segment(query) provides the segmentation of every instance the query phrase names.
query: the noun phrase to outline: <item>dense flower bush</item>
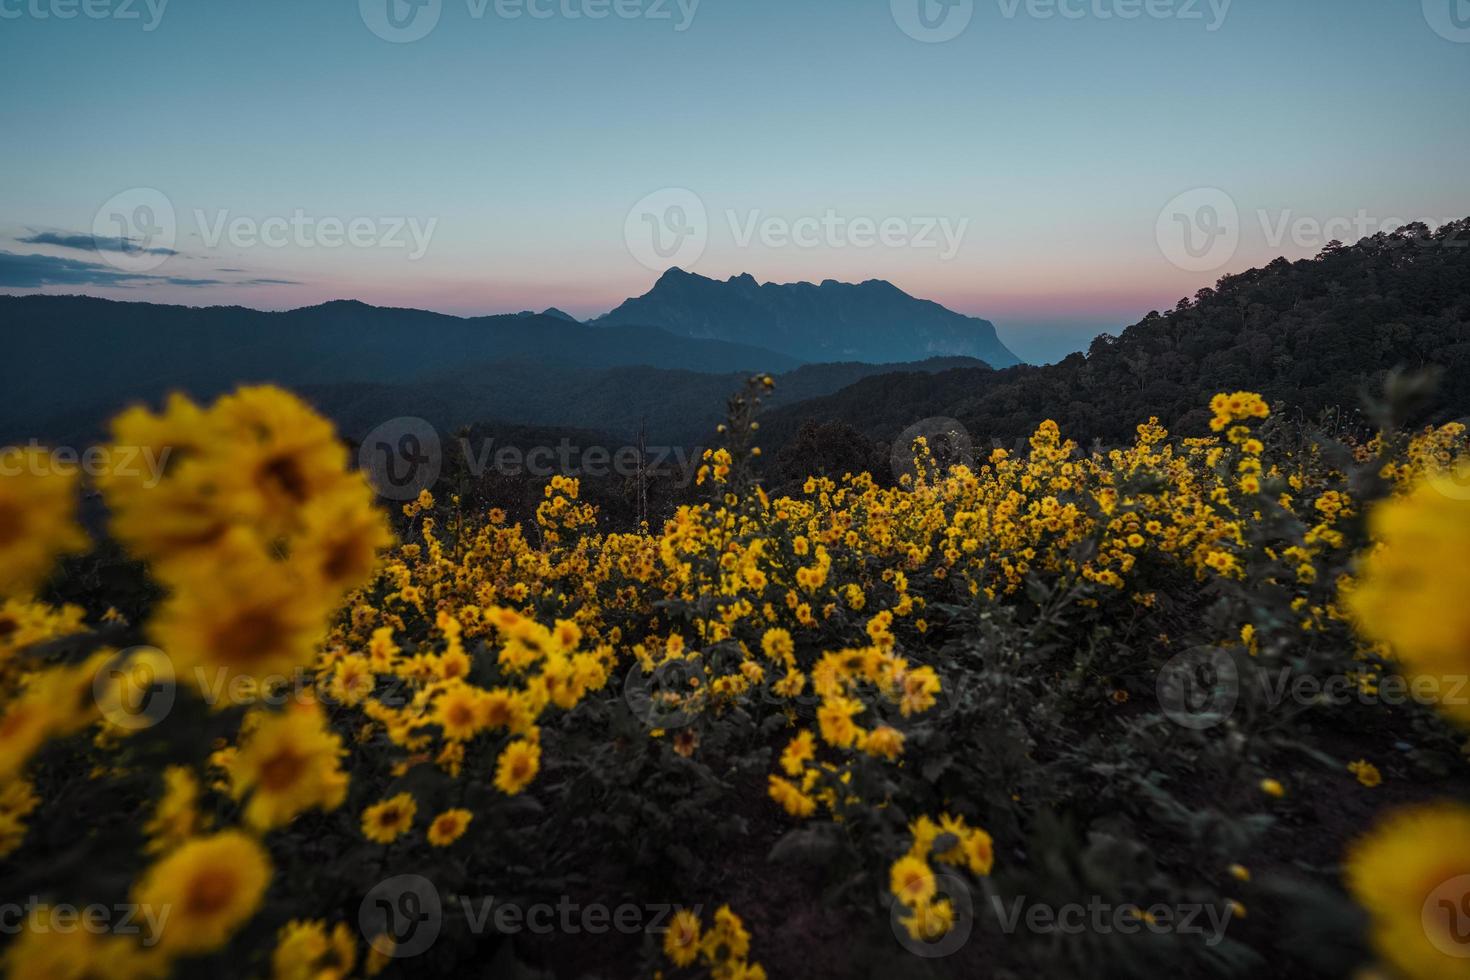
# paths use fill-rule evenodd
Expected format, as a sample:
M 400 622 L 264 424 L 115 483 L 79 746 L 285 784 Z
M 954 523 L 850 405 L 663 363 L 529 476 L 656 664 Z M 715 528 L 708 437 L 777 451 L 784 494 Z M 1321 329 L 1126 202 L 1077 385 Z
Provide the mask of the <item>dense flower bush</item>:
M 157 486 L 111 470 L 96 479 L 114 540 L 145 566 L 161 597 L 145 619 L 47 601 L 55 563 L 89 547 L 75 520 L 78 479 L 36 464 L 0 481 L 0 902 L 168 908 L 156 934 L 54 929 L 32 914 L 1 956 L 15 977 L 155 977 L 180 972 L 319 977 L 456 970 L 480 957 L 570 971 L 588 966 L 530 936 L 473 928 L 446 908 L 440 939 L 422 952 L 363 912 L 380 883 L 416 874 L 442 895 L 516 902 L 659 903 L 677 911 L 615 948 L 629 973 L 745 978 L 792 972 L 1013 968 L 1024 972 L 1229 975 L 1276 969 L 1340 972 L 1376 959 L 1407 976 L 1446 976 L 1470 962 L 1444 952 L 1461 924 L 1426 901 L 1470 866 L 1470 810 L 1433 798 L 1466 786 L 1459 688 L 1469 670 L 1470 477 L 1460 425 L 1348 444 L 1288 429 L 1254 393 L 1219 394 L 1210 405 L 1216 437 L 1177 441 L 1150 419 L 1130 446 L 1085 455 L 1048 421 L 1021 457 L 1005 452 L 942 469 L 919 442 L 911 471 L 890 488 L 863 474 L 808 480 L 800 493 L 772 500 L 760 485 L 757 407 L 770 379 L 752 379 L 698 473 L 709 501 L 679 508 L 659 528 L 605 529 L 574 478 L 554 477 L 527 525 L 425 491 L 390 523 L 326 422 L 285 391 L 247 387 L 205 408 L 177 396 L 159 413 L 133 408 L 112 423 L 117 445 L 150 448 L 170 461 Z M 1005 909 L 1072 901 L 1122 910 L 1111 927 L 1066 936 L 1006 925 Z M 847 929 L 818 966 L 800 924 L 813 905 L 833 910 Z M 1334 799 L 1362 819 L 1331 836 L 1314 824 L 1313 798 Z M 1192 908 L 1213 931 L 1160 928 L 1163 915 Z M 1412 806 L 1365 832 L 1383 792 Z M 1402 675 L 1431 693 L 1407 703 L 1385 696 Z M 1309 859 L 1293 852 L 1305 834 L 1320 844 Z

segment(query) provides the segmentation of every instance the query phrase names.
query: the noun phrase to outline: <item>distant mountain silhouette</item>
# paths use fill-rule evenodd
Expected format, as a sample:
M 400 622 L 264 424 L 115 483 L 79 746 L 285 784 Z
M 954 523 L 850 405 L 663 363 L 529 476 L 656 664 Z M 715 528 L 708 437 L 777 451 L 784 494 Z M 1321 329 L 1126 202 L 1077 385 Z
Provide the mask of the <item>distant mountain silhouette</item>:
M 236 307 L 201 308 L 118 302 L 81 296 L 0 296 L 0 337 L 10 362 L 27 366 L 7 380 L 0 439 L 75 438 L 94 433 L 91 426 L 129 402 L 158 399 L 175 388 L 208 399 L 243 382 L 273 382 L 293 387 L 353 383 L 388 385 L 419 384 L 472 364 L 486 366 L 471 382 L 485 389 L 507 382 L 489 366 L 497 362 L 520 362 L 517 369 L 533 380 L 537 371 L 639 367 L 709 373 L 790 371 L 801 363 L 796 358 L 746 345 L 678 336 L 654 327 L 591 328 L 561 316 L 536 314 L 462 318 L 415 310 L 381 308 L 344 300 L 275 314 Z
M 740 344 L 676 336 L 653 326 L 588 327 L 554 311 L 466 319 L 414 310 L 377 308 L 357 302 L 337 301 L 278 314 L 233 307 L 191 308 L 62 296 L 0 297 L 0 339 L 14 363 L 28 366 L 7 384 L 0 445 L 33 438 L 76 445 L 102 436 L 100 425 L 123 406 L 140 401 L 158 404 L 166 393 L 177 389 L 206 400 L 243 383 L 276 382 L 301 392 L 338 423 L 344 435 L 357 439 L 381 422 L 400 415 L 424 417 L 445 431 L 476 423 L 586 428 L 630 438 L 642 427 L 659 443 L 686 445 L 711 438 L 727 397 L 754 372 L 769 372 L 781 379 L 769 405 L 786 405 L 833 392 L 870 375 L 891 372 L 901 365 L 846 363 L 800 365 L 790 356 Z M 922 371 L 988 367 L 972 358 L 946 358 L 902 367 Z
M 581 323 L 576 318 L 557 308 L 551 307 L 537 314 L 532 311 L 524 311 L 519 314 L 520 317 L 538 316 L 550 317 L 574 323 Z
M 714 339 L 755 345 L 809 361 L 908 362 L 939 356 L 970 356 L 998 368 L 1019 364 L 1021 360 L 1001 343 L 991 322 L 957 313 L 933 302 L 917 299 L 882 279 L 850 284 L 828 280 L 821 283 L 761 284 L 747 273 L 722 282 L 675 268 L 668 270 L 646 295 L 628 300 L 608 314 L 588 322 L 602 328 L 631 324 L 653 325 L 689 338 Z

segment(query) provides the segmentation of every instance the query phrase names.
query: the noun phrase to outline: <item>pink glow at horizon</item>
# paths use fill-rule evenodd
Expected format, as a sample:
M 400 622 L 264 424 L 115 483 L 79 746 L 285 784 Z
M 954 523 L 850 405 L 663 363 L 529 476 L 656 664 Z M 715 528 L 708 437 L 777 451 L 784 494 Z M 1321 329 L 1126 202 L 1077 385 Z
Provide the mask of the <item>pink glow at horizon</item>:
M 250 286 L 120 288 L 99 286 L 1 290 L 8 293 L 83 293 L 115 300 L 197 306 L 239 306 L 272 311 L 300 308 L 334 300 L 356 300 L 376 306 L 420 309 L 467 317 L 542 310 L 553 306 L 584 320 L 608 312 L 627 299 L 648 292 L 654 276 L 643 281 L 539 284 L 486 281 L 423 280 L 358 282 L 338 281 Z M 1070 292 L 1053 291 L 1042 294 L 990 291 L 966 284 L 947 288 L 925 289 L 894 280 L 895 285 L 918 298 L 931 300 L 958 312 L 991 320 L 1088 319 L 1107 320 L 1136 309 L 1134 321 L 1150 310 L 1171 306 L 1181 293 L 1177 288 L 1096 289 Z

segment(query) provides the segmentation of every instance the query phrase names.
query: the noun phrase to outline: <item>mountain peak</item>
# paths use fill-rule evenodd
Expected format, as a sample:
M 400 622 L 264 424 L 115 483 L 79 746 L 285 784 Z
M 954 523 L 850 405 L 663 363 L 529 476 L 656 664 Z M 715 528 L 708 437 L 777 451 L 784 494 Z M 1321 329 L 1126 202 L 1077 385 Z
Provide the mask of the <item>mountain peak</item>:
M 593 323 L 600 326 L 655 326 L 679 335 L 752 344 L 815 362 L 858 361 L 873 363 L 911 362 L 939 356 L 974 357 L 998 368 L 1021 363 L 1000 341 L 991 322 L 947 310 L 938 304 L 911 296 L 889 281 L 874 279 L 856 285 L 826 278 L 819 286 L 808 282 L 762 285 L 748 272 L 720 281 L 674 267 L 663 273 L 648 293 L 627 301 Z
M 692 273 L 688 272 L 677 266 L 670 266 L 660 277 L 655 285 L 660 286 L 696 278 L 704 278 Z

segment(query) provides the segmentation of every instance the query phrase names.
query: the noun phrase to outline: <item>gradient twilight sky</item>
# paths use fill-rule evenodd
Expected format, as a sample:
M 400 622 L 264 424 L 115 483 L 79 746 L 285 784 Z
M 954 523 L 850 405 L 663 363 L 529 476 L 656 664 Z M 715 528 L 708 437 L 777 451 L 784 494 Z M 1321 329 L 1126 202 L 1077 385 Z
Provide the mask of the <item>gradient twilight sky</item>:
M 689 270 L 720 278 L 748 271 L 763 281 L 887 278 L 909 292 L 996 322 L 1004 340 L 1026 360 L 1052 360 L 1230 273 L 1285 256 L 1313 255 L 1328 238 L 1352 240 L 1396 220 L 1444 221 L 1470 215 L 1470 0 L 961 0 L 951 11 L 932 0 L 552 0 L 383 0 L 149 0 L 0 0 L 0 292 L 74 292 L 164 302 L 286 308 L 342 297 L 470 315 L 557 306 L 581 317 L 604 312 L 656 279 L 639 204 L 655 193 L 654 221 L 705 232 L 707 246 L 678 256 Z M 69 248 L 65 238 L 112 226 L 138 238 L 139 202 L 171 206 L 174 255 Z M 248 238 L 255 224 L 295 216 L 361 224 L 361 243 L 326 248 L 330 233 L 313 225 L 278 247 Z M 779 226 L 742 241 L 752 221 L 794 222 L 834 218 L 805 245 L 781 240 Z M 393 44 L 379 36 L 388 2 L 418 31 L 440 17 L 423 39 Z M 930 44 L 906 34 L 921 2 L 938 21 L 954 38 Z M 890 241 L 859 247 L 851 222 L 892 225 Z M 952 256 L 928 225 L 964 231 Z M 1200 256 L 1218 225 L 1240 241 Z M 430 233 L 421 256 L 397 223 Z M 1323 235 L 1308 224 L 1280 235 L 1281 224 L 1339 221 Z M 240 233 L 214 237 L 211 229 L 243 217 Z M 1190 229 L 1201 246 L 1193 255 L 1174 239 Z

